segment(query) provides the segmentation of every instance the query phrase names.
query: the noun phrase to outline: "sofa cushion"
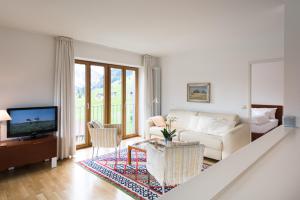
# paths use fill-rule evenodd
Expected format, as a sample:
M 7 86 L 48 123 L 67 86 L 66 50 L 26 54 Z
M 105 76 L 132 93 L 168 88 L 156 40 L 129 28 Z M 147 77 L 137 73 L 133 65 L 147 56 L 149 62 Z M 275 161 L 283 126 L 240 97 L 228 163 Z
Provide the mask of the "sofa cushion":
M 152 126 L 154 127 L 150 127 L 149 132 L 151 135 L 155 135 L 158 136 L 163 137 L 163 135 L 161 131 L 165 128 L 164 127 L 160 127 Z
M 197 116 L 192 116 L 188 125 L 186 129 L 189 130 L 196 130 L 197 128 L 198 123 L 199 119 L 199 117 Z
M 213 123 L 215 119 L 216 118 L 205 116 L 198 116 L 197 115 L 198 119 L 197 125 L 195 130 L 198 132 L 205 132 L 205 134 L 212 125 L 213 127 Z
M 229 121 L 225 119 L 215 119 L 212 123 L 211 125 L 205 133 L 222 136 L 226 134 L 232 129 L 235 127 L 235 122 L 233 121 Z
M 209 148 L 205 148 L 204 153 L 204 157 L 211 158 L 217 160 L 221 160 L 222 158 L 222 152 L 221 150 L 217 150 L 212 148 L 207 147 Z
M 211 135 L 204 133 L 192 131 L 182 131 L 180 134 L 180 141 L 199 141 L 200 143 L 205 145 L 205 147 L 207 147 L 218 150 L 222 151 L 222 137 L 220 136 L 215 135 Z
M 161 131 L 165 128 L 163 127 L 159 127 L 153 126 L 149 128 L 149 134 L 152 136 L 157 136 L 163 139 L 164 137 Z M 181 133 L 182 129 L 176 129 L 176 131 L 175 135 L 176 135 L 173 139 L 176 141 L 180 140 L 179 139 L 180 131 Z
M 235 114 L 227 114 L 215 113 L 199 112 L 198 111 L 197 116 L 204 116 L 216 118 L 221 119 L 225 119 L 229 121 L 233 121 L 234 122 L 234 126 L 236 126 L 240 121 L 239 116 Z
M 199 116 L 199 120 L 197 126 L 196 131 L 199 132 L 215 135 L 223 135 L 227 133 L 227 132 L 235 127 L 235 123 L 234 121 L 230 121 L 226 119 L 222 118 L 215 117 Z
M 175 117 L 177 119 L 171 123 L 172 129 L 186 129 L 189 125 L 190 119 L 191 121 L 192 116 L 196 116 L 197 112 L 190 111 L 178 110 L 171 110 L 167 117 L 167 118 L 171 118 Z

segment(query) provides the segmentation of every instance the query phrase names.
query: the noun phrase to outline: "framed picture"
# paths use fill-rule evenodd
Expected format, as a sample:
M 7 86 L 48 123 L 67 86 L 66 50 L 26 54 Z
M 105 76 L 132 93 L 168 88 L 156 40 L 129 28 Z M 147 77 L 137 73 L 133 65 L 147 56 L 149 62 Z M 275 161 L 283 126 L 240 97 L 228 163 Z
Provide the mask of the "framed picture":
M 210 103 L 210 83 L 190 83 L 188 84 L 187 85 L 187 101 L 190 102 L 195 102 Z

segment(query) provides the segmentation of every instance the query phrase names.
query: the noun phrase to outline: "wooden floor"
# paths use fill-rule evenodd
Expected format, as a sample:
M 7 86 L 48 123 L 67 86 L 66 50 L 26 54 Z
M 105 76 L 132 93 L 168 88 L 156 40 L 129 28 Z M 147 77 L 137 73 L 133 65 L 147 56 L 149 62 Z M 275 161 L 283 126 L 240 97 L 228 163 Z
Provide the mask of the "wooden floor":
M 133 199 L 125 193 L 79 166 L 76 162 L 91 157 L 92 153 L 91 148 L 78 150 L 75 157 L 71 159 L 58 162 L 58 167 L 53 169 L 50 166 L 50 162 L 46 162 L 30 165 L 15 169 L 14 171 L 6 171 L 0 173 L 0 200 L 37 199 L 41 200 L 48 199 L 61 199 L 66 200 L 70 199 L 74 200 L 81 199 L 118 200 L 122 200 Z M 134 138 L 122 141 L 122 147 L 124 147 L 131 143 L 141 140 L 141 138 Z M 105 153 L 113 150 L 101 149 L 98 154 Z

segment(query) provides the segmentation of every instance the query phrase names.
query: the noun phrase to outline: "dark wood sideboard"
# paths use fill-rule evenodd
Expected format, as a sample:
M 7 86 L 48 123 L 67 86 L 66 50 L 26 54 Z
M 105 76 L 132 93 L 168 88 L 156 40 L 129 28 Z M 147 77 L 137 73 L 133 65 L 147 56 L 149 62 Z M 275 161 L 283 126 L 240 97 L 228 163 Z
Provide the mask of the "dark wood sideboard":
M 48 159 L 52 159 L 52 167 L 56 167 L 57 147 L 57 137 L 53 135 L 49 135 L 44 137 L 35 139 L 23 140 L 8 140 L 0 142 L 0 171 L 16 167 L 39 162 Z

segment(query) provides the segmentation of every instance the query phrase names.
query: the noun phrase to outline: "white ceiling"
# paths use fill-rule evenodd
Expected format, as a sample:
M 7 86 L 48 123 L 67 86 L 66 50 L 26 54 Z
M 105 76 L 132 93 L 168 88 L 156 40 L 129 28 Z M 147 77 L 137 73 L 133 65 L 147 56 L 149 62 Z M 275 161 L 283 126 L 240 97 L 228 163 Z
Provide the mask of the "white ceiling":
M 242 41 L 258 35 L 265 35 L 283 31 L 283 24 L 284 8 L 282 0 L 161 0 L 0 0 L 0 26 L 10 27 L 34 32 L 38 32 L 53 35 L 62 35 L 71 37 L 75 39 L 99 44 L 140 53 L 146 53 L 159 56 L 167 55 L 199 47 L 206 48 L 213 48 L 222 45 L 233 45 Z

